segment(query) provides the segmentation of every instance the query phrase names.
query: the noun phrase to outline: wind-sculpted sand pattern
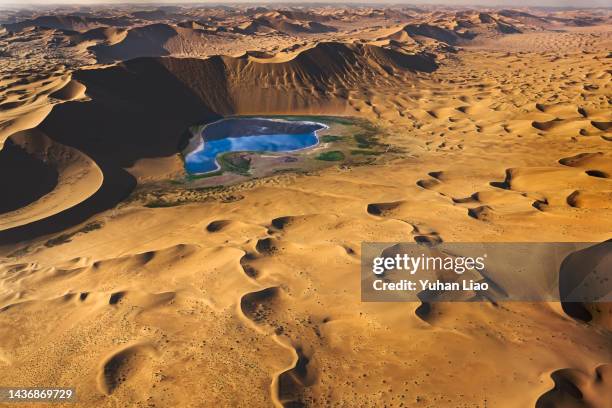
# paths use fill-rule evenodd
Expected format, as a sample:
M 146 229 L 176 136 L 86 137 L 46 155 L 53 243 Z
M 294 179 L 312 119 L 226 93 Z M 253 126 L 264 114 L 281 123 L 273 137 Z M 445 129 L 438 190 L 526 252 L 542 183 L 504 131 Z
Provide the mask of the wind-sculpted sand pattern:
M 360 300 L 360 259 L 362 242 L 417 242 L 428 246 L 442 242 L 601 242 L 612 238 L 612 135 L 609 12 L 593 10 L 532 15 L 519 12 L 343 8 L 249 12 L 238 8 L 182 8 L 176 13 L 113 9 L 110 19 L 33 17 L 8 27 L 32 43 L 32 57 L 26 58 L 12 31 L 0 35 L 12 57 L 3 60 L 0 88 L 0 187 L 12 193 L 0 205 L 0 385 L 76 386 L 79 407 L 151 406 L 292 407 L 352 406 L 604 408 L 610 399 L 612 309 L 609 304 L 507 303 L 365 303 Z M 180 153 L 191 125 L 239 115 L 316 115 L 358 118 L 373 134 L 345 135 L 367 161 L 334 160 L 313 170 L 288 169 L 259 178 L 252 175 L 233 185 L 210 186 L 185 174 Z M 15 74 L 19 54 L 26 59 L 33 74 Z M 319 149 L 335 150 L 332 137 Z M 471 38 L 460 28 L 469 25 L 477 37 Z

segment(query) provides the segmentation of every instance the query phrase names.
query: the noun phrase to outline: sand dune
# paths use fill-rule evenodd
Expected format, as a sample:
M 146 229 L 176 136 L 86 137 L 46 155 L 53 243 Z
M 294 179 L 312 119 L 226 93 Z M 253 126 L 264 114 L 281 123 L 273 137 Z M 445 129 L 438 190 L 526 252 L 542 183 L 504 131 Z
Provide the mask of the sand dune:
M 18 23 L 5 25 L 6 28 L 11 31 L 19 31 L 29 27 L 37 27 L 58 29 L 74 31 L 85 31 L 100 27 L 111 26 L 121 26 L 127 24 L 127 19 L 103 18 L 92 18 L 73 15 L 65 15 L 61 16 L 53 15 L 41 16 L 34 19 L 22 21 Z
M 71 36 L 71 40 L 76 43 L 93 42 L 94 44 L 101 43 L 105 45 L 114 45 L 122 41 L 126 38 L 128 31 L 127 29 L 112 27 L 99 27 L 80 33 Z
M 609 382 L 610 373 L 611 369 L 609 363 L 595 368 L 595 373 L 585 373 L 580 370 L 568 368 L 556 371 L 551 374 L 551 377 L 555 383 L 555 388 L 542 396 L 536 403 L 536 408 L 540 408 L 560 406 L 568 406 L 572 404 L 599 406 L 605 406 L 612 396 L 605 390 L 610 390 Z
M 49 95 L 50 97 L 58 99 L 65 101 L 69 101 L 83 98 L 85 95 L 85 86 L 74 80 L 68 81 L 68 83 L 58 90 Z
M 609 12 L 598 10 L 396 8 L 311 6 L 302 8 L 147 6 L 123 9 L 92 6 L 86 17 L 55 16 L 53 29 L 34 29 L 38 14 L 10 15 L 21 34 L 0 34 L 10 56 L 1 58 L 0 95 L 0 189 L 13 193 L 0 202 L 0 328 L 0 380 L 7 385 L 75 385 L 80 406 L 215 406 L 284 407 L 355 406 L 606 407 L 609 398 L 611 309 L 607 303 L 513 302 L 450 303 L 446 302 L 370 303 L 360 301 L 360 259 L 362 242 L 415 242 L 430 246 L 442 242 L 603 242 L 610 239 L 612 193 L 610 131 Z M 280 172 L 247 176 L 229 185 L 210 185 L 210 179 L 187 176 L 180 154 L 191 136 L 191 128 L 229 115 L 332 115 L 336 121 L 358 121 L 373 133 L 374 141 L 361 134 L 363 127 L 331 128 L 315 152 L 336 149 L 334 143 L 354 143 L 346 157 L 366 155 L 369 160 L 332 162 L 304 171 L 289 167 Z M 591 253 L 576 253 L 545 283 L 574 290 L 582 263 L 595 259 Z
M 100 63 L 113 61 L 131 59 L 143 56 L 154 56 L 196 54 L 208 46 L 206 36 L 214 35 L 204 30 L 180 27 L 163 24 L 153 24 L 146 26 L 130 29 L 121 41 L 116 41 L 106 44 L 100 44 L 90 48 Z
M 327 90 L 350 86 L 371 77 L 387 77 L 389 82 L 395 81 L 387 75 L 395 70 L 412 76 L 411 70 L 433 70 L 434 62 L 427 56 L 409 55 L 372 46 L 352 46 L 335 43 L 324 43 L 298 54 L 292 61 L 274 63 L 258 63 L 246 58 L 217 57 L 206 60 L 168 59 L 141 59 L 103 70 L 87 70 L 75 73 L 72 81 L 57 92 L 55 96 L 67 100 L 81 97 L 85 88 L 94 101 L 70 103 L 56 107 L 39 128 L 43 133 L 59 143 L 75 148 L 92 158 L 105 173 L 104 180 L 111 190 L 116 183 L 117 198 L 125 197 L 125 187 L 133 182 L 122 170 L 145 158 L 176 155 L 185 141 L 185 129 L 191 124 L 221 114 L 279 112 L 294 103 L 294 112 L 326 109 L 321 103 L 314 109 L 314 101 L 326 97 Z M 162 111 L 169 119 L 164 126 L 147 120 L 153 111 Z M 284 92 L 262 92 L 261 85 L 268 81 L 271 87 L 278 87 L 278 79 L 291 80 L 283 84 Z M 91 202 L 81 204 L 84 211 L 89 207 L 99 209 L 100 201 L 93 196 Z M 164 85 L 168 88 L 162 92 L 149 87 L 151 80 Z M 217 85 L 216 90 L 209 86 L 204 91 L 200 84 L 213 82 Z M 156 134 L 163 141 L 162 145 L 150 143 Z M 82 222 L 82 212 L 75 214 L 75 222 Z M 93 183 L 89 196 L 101 186 Z M 65 121 L 71 121 L 75 125 L 66 130 Z M 301 90 L 309 88 L 320 89 L 303 94 Z M 130 110 L 124 109 L 127 100 L 132 100 Z M 74 196 L 75 204 L 87 198 Z M 122 146 L 120 154 L 116 149 L 117 144 Z M 105 199 L 106 205 L 115 204 Z M 11 221 L 7 226 L 18 226 Z M 337 103 L 333 97 L 329 103 Z
M 18 146 L 23 156 L 29 156 L 20 163 L 10 162 L 2 165 L 9 167 L 17 173 L 13 182 L 19 184 L 25 195 L 31 196 L 26 205 L 19 206 L 14 202 L 4 203 L 10 208 L 18 208 L 3 214 L 0 224 L 0 230 L 5 230 L 46 218 L 63 211 L 80 203 L 95 193 L 100 187 L 102 183 L 102 175 L 100 169 L 86 156 L 77 150 L 58 144 L 39 133 L 32 132 L 13 135 L 10 140 L 13 146 Z M 32 189 L 43 190 L 45 194 L 34 192 L 28 188 L 28 181 Z M 32 183 L 33 179 L 41 180 L 40 184 Z M 48 178 L 47 172 L 56 176 Z M 17 198 L 21 200 L 23 196 Z
M 273 13 L 266 13 L 255 18 L 251 24 L 255 24 L 260 26 L 265 27 L 287 34 L 313 33 L 317 33 L 337 31 L 337 29 L 331 26 L 326 25 L 317 21 L 303 21 L 303 17 L 299 20 L 292 19 L 287 16 L 287 14 Z
M 411 38 L 428 38 L 447 43 L 451 45 L 458 44 L 461 40 L 461 36 L 451 30 L 449 30 L 436 26 L 428 24 L 409 24 L 402 28 L 402 29 L 399 33 L 405 32 Z M 399 34 L 395 34 L 392 36 L 396 37 Z

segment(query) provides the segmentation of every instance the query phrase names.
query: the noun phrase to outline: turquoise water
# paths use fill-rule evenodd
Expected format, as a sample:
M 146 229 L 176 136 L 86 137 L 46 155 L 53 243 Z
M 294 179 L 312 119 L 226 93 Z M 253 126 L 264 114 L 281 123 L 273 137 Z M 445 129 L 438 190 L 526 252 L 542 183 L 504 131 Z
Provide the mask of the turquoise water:
M 218 170 L 220 167 L 216 159 L 221 153 L 240 151 L 265 152 L 287 152 L 302 149 L 316 145 L 318 141 L 316 131 L 325 127 L 324 125 L 312 122 L 294 122 L 266 119 L 246 119 L 241 123 L 241 119 L 231 119 L 231 129 L 226 129 L 230 136 L 223 137 L 223 126 L 217 126 L 210 133 L 217 133 L 209 136 L 206 127 L 202 134 L 203 143 L 185 157 L 185 167 L 188 172 L 194 174 L 200 174 Z M 274 127 L 284 130 L 285 133 L 275 133 Z M 298 131 L 301 133 L 287 133 L 287 129 Z

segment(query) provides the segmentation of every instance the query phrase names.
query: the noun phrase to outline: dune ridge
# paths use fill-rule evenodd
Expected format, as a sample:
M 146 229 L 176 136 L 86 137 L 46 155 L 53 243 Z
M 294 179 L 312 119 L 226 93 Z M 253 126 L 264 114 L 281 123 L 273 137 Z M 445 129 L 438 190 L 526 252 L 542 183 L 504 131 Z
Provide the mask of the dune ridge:
M 185 130 L 193 123 L 229 114 L 253 114 L 286 112 L 288 108 L 293 112 L 313 112 L 327 110 L 327 105 L 344 110 L 343 90 L 374 78 L 390 83 L 412 78 L 417 70 L 429 72 L 436 66 L 433 58 L 427 55 L 410 55 L 369 45 L 364 46 L 335 43 L 323 43 L 298 54 L 292 59 L 284 62 L 268 63 L 251 60 L 249 56 L 240 58 L 218 56 L 205 59 L 143 58 L 124 62 L 118 66 L 99 70 L 84 70 L 73 73 L 73 80 L 54 94 L 64 100 L 78 99 L 85 91 L 94 101 L 67 103 L 57 106 L 37 129 L 54 140 L 83 152 L 91 157 L 103 169 L 114 167 L 105 177 L 105 183 L 110 187 L 116 184 L 119 191 L 117 198 L 125 197 L 126 185 L 133 184 L 133 179 L 122 171 L 142 158 L 169 156 L 180 151 L 186 140 Z M 156 109 L 170 118 L 163 127 L 146 119 Z M 152 80 L 165 86 L 164 99 L 158 97 L 160 89 L 154 90 L 148 87 Z M 22 229 L 5 232 L 4 236 L 30 236 Z M 151 136 L 158 134 L 162 144 L 151 144 Z M 47 231 L 36 223 L 29 230 Z M 125 110 L 126 98 L 132 102 L 129 110 Z M 390 77 L 389 71 L 404 75 Z M 74 124 L 68 129 L 64 126 L 67 121 Z M 120 155 L 115 149 L 118 145 L 122 146 Z M 110 117 L 115 127 L 107 122 Z M 76 219 L 83 219 L 80 212 Z M 81 132 L 88 128 L 86 136 Z M 18 225 L 6 224 L 12 228 Z

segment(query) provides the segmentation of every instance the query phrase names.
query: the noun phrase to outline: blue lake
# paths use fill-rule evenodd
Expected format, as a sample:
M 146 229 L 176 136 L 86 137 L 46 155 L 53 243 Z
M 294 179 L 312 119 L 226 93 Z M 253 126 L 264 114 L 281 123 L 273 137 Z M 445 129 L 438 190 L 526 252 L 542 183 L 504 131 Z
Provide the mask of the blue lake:
M 200 144 L 196 148 L 185 155 L 185 168 L 189 173 L 198 174 L 214 171 L 220 168 L 217 159 L 218 155 L 228 152 L 244 151 L 257 152 L 288 152 L 315 146 L 318 142 L 316 131 L 325 128 L 325 125 L 313 122 L 286 121 L 277 119 L 251 118 L 232 118 L 216 122 L 205 127 L 202 132 Z

